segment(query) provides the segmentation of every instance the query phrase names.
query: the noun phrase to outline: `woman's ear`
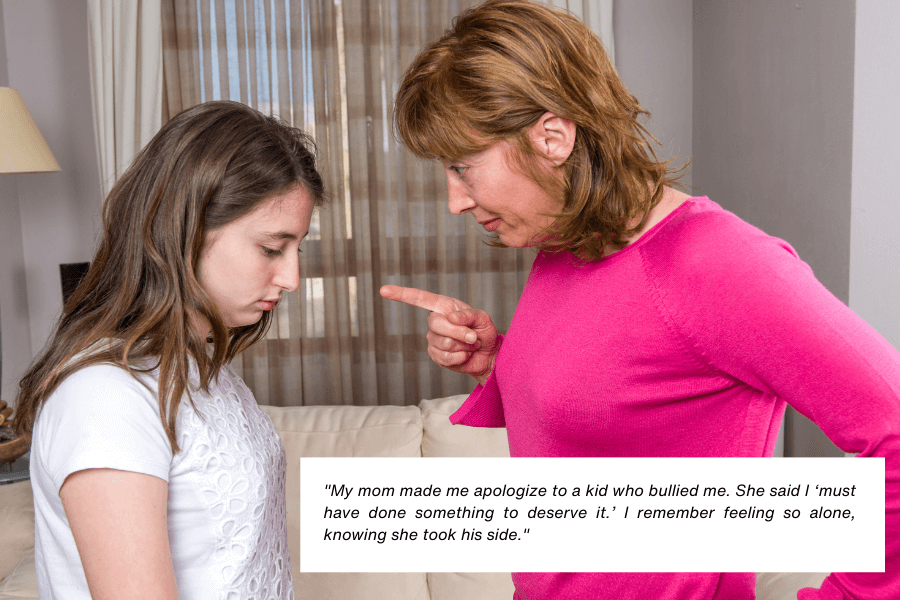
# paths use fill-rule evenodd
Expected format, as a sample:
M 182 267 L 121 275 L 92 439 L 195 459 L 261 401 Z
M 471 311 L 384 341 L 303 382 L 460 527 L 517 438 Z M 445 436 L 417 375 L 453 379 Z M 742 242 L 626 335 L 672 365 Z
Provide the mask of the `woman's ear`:
M 576 132 L 576 125 L 571 121 L 547 111 L 531 128 L 528 133 L 530 139 L 535 149 L 549 160 L 552 166 L 557 167 L 565 162 L 573 150 Z

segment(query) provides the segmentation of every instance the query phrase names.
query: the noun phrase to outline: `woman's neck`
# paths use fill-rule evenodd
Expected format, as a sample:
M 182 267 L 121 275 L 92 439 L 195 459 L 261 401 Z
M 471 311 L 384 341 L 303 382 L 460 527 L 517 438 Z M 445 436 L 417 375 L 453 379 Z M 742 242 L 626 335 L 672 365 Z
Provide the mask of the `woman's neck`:
M 659 203 L 651 209 L 646 220 L 641 228 L 636 232 L 625 238 L 625 245 L 622 249 L 626 248 L 640 238 L 644 234 L 655 226 L 687 200 L 691 197 L 689 195 L 669 187 L 664 187 L 662 197 Z M 608 256 L 620 250 L 620 249 L 607 244 L 603 254 L 604 257 Z M 636 227 L 640 222 L 641 219 L 637 218 L 630 223 L 628 227 Z

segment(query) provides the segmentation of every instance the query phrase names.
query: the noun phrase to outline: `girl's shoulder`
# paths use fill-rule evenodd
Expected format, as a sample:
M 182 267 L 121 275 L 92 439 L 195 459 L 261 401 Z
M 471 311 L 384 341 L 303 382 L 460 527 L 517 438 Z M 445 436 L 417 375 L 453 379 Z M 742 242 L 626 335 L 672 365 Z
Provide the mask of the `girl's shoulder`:
M 102 414 L 114 417 L 152 416 L 158 421 L 158 408 L 157 381 L 155 373 L 134 371 L 134 375 L 121 366 L 107 363 L 98 363 L 79 368 L 64 378 L 42 406 L 39 412 L 38 420 L 72 420 L 79 414 Z
M 173 453 L 164 427 L 160 418 L 155 379 L 138 373 L 139 380 L 122 367 L 112 364 L 100 363 L 79 368 L 66 377 L 41 406 L 34 425 L 32 447 L 32 464 L 52 481 L 56 492 L 70 473 L 87 468 L 109 468 L 144 473 L 167 479 Z
M 68 375 L 60 384 L 57 389 L 69 392 L 75 392 L 85 389 L 103 390 L 112 388 L 142 390 L 155 396 L 158 377 L 158 373 L 151 365 L 133 364 L 130 371 L 123 366 L 111 363 L 104 362 L 87 365 L 79 368 Z M 147 390 L 148 386 L 152 389 Z

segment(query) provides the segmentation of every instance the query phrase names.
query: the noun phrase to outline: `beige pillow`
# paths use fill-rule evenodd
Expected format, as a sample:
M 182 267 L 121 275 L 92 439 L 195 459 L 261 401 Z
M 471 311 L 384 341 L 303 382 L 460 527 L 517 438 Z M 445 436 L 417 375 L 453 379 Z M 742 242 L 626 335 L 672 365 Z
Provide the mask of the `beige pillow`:
M 0 580 L 12 570 L 24 555 L 34 549 L 34 538 L 35 516 L 31 483 L 27 480 L 10 484 L 0 485 L 0 537 L 2 537 L 2 551 L 0 551 Z
M 468 395 L 463 394 L 440 399 L 421 401 L 419 405 L 423 413 L 424 427 L 422 452 L 424 457 L 509 457 L 509 451 L 505 428 L 478 428 L 451 424 L 448 417 L 458 409 Z M 509 573 L 428 573 L 428 581 L 432 600 L 507 600 L 513 597 L 514 587 Z
M 428 582 L 431 593 L 431 600 L 511 600 L 515 590 L 510 573 L 428 573 Z
M 459 408 L 468 395 L 464 394 L 445 398 L 420 401 L 420 406 L 424 421 L 424 429 L 422 447 L 422 455 L 426 457 L 509 457 L 509 449 L 505 428 L 482 428 L 451 424 L 448 417 Z
M 34 551 L 33 550 L 25 554 L 6 579 L 0 583 L 0 600 L 9 600 L 38 599 Z
M 425 573 L 309 573 L 299 574 L 295 568 L 295 599 L 300 600 L 304 599 L 327 600 L 428 600 L 430 599 Z
M 427 600 L 429 596 L 424 573 L 300 573 L 299 523 L 299 493 L 300 457 L 333 456 L 357 457 L 374 456 L 421 457 L 422 419 L 420 410 L 414 406 L 377 406 L 373 407 L 341 406 L 276 407 L 262 406 L 278 430 L 286 450 L 287 462 L 286 495 L 287 499 L 288 542 L 292 563 L 296 598 L 314 598 L 318 600 Z
M 756 589 L 757 600 L 795 600 L 799 589 L 806 587 L 818 588 L 829 573 L 787 573 L 777 572 L 775 573 L 758 573 Z

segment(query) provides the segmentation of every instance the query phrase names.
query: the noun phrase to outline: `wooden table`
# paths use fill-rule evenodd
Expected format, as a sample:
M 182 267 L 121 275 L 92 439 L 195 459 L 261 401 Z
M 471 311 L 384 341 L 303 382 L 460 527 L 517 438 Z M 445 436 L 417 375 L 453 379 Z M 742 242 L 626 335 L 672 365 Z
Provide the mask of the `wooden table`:
M 10 421 L 13 410 L 12 407 L 8 407 L 6 401 L 0 401 L 0 465 L 13 462 L 27 452 L 30 447 L 30 436 L 15 436 L 10 425 Z
M 0 485 L 25 480 L 29 478 L 28 458 L 21 458 L 29 451 L 31 443 L 31 435 L 16 436 L 10 426 L 10 420 L 13 408 L 7 406 L 6 402 L 0 401 Z
M 29 450 L 31 441 L 30 437 L 26 436 L 21 436 L 14 439 L 4 441 L 0 441 L 0 464 L 11 462 L 19 458 Z

